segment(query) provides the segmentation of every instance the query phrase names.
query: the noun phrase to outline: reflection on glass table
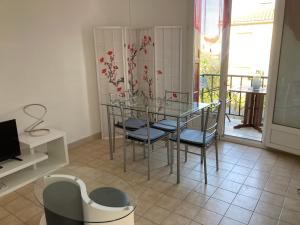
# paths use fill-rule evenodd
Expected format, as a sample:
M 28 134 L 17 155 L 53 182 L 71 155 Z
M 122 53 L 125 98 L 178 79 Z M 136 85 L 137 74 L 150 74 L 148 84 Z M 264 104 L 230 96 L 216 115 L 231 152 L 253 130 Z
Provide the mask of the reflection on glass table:
M 118 177 L 103 171 L 96 170 L 88 167 L 83 167 L 69 166 L 58 170 L 42 178 L 35 182 L 35 195 L 42 206 L 44 207 L 45 213 L 41 219 L 40 225 L 72 225 L 95 224 L 99 223 L 113 225 L 134 225 L 134 211 L 136 207 L 136 197 L 130 185 Z

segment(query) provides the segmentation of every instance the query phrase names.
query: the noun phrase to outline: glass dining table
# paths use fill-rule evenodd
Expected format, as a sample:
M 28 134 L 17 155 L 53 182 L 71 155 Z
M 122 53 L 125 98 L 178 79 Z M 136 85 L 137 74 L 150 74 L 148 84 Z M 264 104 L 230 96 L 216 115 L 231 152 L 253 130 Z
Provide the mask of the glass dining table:
M 192 119 L 198 117 L 201 113 L 203 116 L 203 111 L 211 105 L 209 103 L 193 102 L 186 103 L 177 100 L 160 98 L 148 98 L 143 96 L 139 96 L 126 99 L 124 98 L 119 98 L 112 101 L 107 95 L 103 104 L 101 105 L 106 106 L 107 114 L 109 143 L 110 159 L 113 159 L 112 134 L 111 112 L 115 108 L 120 108 L 121 104 L 124 109 L 125 109 L 143 112 L 147 110 L 149 114 L 154 115 L 158 117 L 168 118 L 172 118 L 176 123 L 176 131 L 175 135 L 177 135 L 177 183 L 180 183 L 180 139 L 179 137 L 182 126 L 182 122 L 192 121 Z

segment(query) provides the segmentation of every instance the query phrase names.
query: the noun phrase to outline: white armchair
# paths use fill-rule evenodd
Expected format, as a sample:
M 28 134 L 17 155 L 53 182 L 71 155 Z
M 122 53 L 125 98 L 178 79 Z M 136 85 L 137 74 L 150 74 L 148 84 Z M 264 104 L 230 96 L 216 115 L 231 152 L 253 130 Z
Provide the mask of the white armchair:
M 52 225 L 51 220 L 57 222 L 57 217 L 61 217 L 77 224 L 83 224 L 87 225 L 99 223 L 106 225 L 134 225 L 134 207 L 132 206 L 115 207 L 105 206 L 97 203 L 89 197 L 85 183 L 80 179 L 74 176 L 66 175 L 57 174 L 53 175 L 47 176 L 45 178 L 46 188 L 45 186 L 43 197 L 46 215 L 41 220 L 40 225 Z M 60 201 L 57 193 L 61 189 L 65 189 L 66 185 L 70 186 L 65 190 L 61 190 L 63 194 L 68 200 L 57 203 L 52 201 Z M 69 197 L 72 188 L 69 188 L 75 184 L 74 188 L 78 190 L 76 196 L 79 195 L 78 198 L 73 196 Z M 50 208 L 57 206 L 63 209 Z M 77 207 L 79 209 L 71 208 L 73 207 Z M 82 218 L 82 221 L 78 221 Z

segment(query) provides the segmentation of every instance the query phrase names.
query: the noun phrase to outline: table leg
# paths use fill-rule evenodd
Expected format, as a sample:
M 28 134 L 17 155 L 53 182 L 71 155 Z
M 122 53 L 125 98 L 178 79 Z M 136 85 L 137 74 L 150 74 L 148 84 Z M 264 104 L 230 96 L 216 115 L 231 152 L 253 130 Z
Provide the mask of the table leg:
M 177 184 L 181 183 L 180 182 L 180 120 L 178 116 L 177 121 Z
M 113 159 L 113 155 L 112 140 L 111 127 L 110 114 L 110 110 L 108 105 L 107 108 L 107 112 L 108 126 L 109 142 L 110 158 L 112 161 Z

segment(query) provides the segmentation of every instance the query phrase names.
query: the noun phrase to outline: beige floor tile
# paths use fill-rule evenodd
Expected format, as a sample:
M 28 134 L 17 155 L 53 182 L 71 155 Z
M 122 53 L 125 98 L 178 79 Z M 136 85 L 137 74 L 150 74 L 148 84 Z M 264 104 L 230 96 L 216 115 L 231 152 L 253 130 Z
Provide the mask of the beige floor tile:
M 243 184 L 247 178 L 247 176 L 232 172 L 226 177 L 226 180 L 234 181 L 234 182 Z
M 274 219 L 279 219 L 279 218 L 282 208 L 278 206 L 270 204 L 265 202 L 259 201 L 255 209 L 255 213 L 256 212 L 263 215 L 267 216 Z
M 284 208 L 291 210 L 293 210 L 299 212 L 300 212 L 300 200 L 288 198 L 285 198 L 284 204 Z
M 243 185 L 240 190 L 239 193 L 241 195 L 242 195 L 256 199 L 259 199 L 261 195 L 262 192 L 263 191 L 257 188 L 245 185 Z
M 188 202 L 184 200 L 184 201 L 181 202 L 175 210 L 175 213 L 188 218 L 193 219 L 196 215 L 201 209 L 201 207 L 195 205 Z
M 32 202 L 20 196 L 19 197 L 6 205 L 5 208 L 7 210 L 11 213 L 14 214 L 18 213 L 19 211 L 27 207 L 32 207 L 30 206 L 34 205 Z
M 255 213 L 254 213 L 251 218 L 250 221 L 249 225 L 277 225 L 277 222 L 279 221 L 270 218 L 266 216 Z
M 224 182 L 224 178 L 220 177 L 213 176 L 208 174 L 207 182 L 210 186 L 211 185 L 218 187 Z
M 28 220 L 26 221 L 26 225 L 39 225 L 40 223 L 41 218 L 43 214 L 44 213 L 40 213 L 32 217 Z
M 249 186 L 257 188 L 262 189 L 264 188 L 267 182 L 267 179 L 265 178 L 258 178 L 248 177 L 245 182 L 244 184 Z
M 233 172 L 243 175 L 248 176 L 250 174 L 251 170 L 251 169 L 246 167 L 235 165 L 237 166 L 234 166 L 231 172 Z
M 153 222 L 142 217 L 143 218 L 141 218 L 137 221 L 135 221 L 135 225 L 156 225 L 158 224 L 154 223 Z
M 281 195 L 285 195 L 288 189 L 288 184 L 284 185 L 270 182 L 271 183 L 267 183 L 264 189 L 266 191 L 276 194 Z
M 226 180 L 225 180 L 220 187 L 225 190 L 232 191 L 230 192 L 238 193 L 242 185 L 238 183 L 232 181 Z
M 290 225 L 292 224 L 282 221 L 278 221 L 278 224 L 276 225 Z
M 192 193 L 191 191 L 187 197 L 186 197 L 185 201 L 186 201 L 193 204 L 201 207 L 205 205 L 205 204 L 209 198 L 208 196 L 192 191 Z
M 282 207 L 284 206 L 278 225 L 299 225 L 300 217 L 299 207 L 300 197 L 296 190 L 300 183 L 299 173 L 300 169 L 299 162 L 291 155 L 278 153 L 231 143 L 221 142 L 219 147 L 220 169 L 217 173 L 215 169 L 215 159 L 214 148 L 210 148 L 207 152 L 208 174 L 208 185 L 198 181 L 203 178 L 203 167 L 199 162 L 199 157 L 189 154 L 187 163 L 183 163 L 184 158 L 182 153 L 182 168 L 181 185 L 176 185 L 176 163 L 175 166 L 175 174 L 169 175 L 169 169 L 166 165 L 165 152 L 159 145 L 155 146 L 155 151 L 152 155 L 154 160 L 151 180 L 147 181 L 146 173 L 147 169 L 142 153 L 137 146 L 137 160 L 133 163 L 131 150 L 129 151 L 128 170 L 125 174 L 122 169 L 122 142 L 118 140 L 114 161 L 109 160 L 108 147 L 108 141 L 92 141 L 77 148 L 70 150 L 71 163 L 75 165 L 90 166 L 99 170 L 104 170 L 122 178 L 130 184 L 138 197 L 138 205 L 135 212 L 137 225 L 156 225 L 160 223 L 177 225 L 178 220 L 181 224 L 200 225 L 206 224 L 233 225 L 248 224 L 252 212 L 246 209 L 252 209 L 255 202 L 259 199 L 255 212 L 251 218 L 251 225 L 270 225 L 278 219 Z M 0 224 L 15 225 L 24 224 L 19 218 L 24 220 L 27 225 L 35 225 L 39 222 L 41 211 L 33 193 L 33 183 L 12 193 L 0 198 Z M 213 211 L 223 214 L 229 202 L 240 206 L 231 205 L 227 210 L 224 218 Z M 100 178 L 107 181 L 108 185 L 115 182 L 108 177 Z M 205 205 L 205 209 L 200 207 Z
M 172 186 L 165 194 L 170 197 L 172 197 L 177 198 L 182 200 L 186 198 L 191 191 L 191 190 L 184 187 L 176 186 Z
M 257 204 L 258 200 L 256 199 L 251 198 L 243 195 L 237 195 L 233 202 L 232 203 L 232 204 L 240 207 L 243 208 L 253 211 L 254 211 L 255 208 Z
M 210 210 L 202 209 L 196 216 L 193 220 L 203 225 L 218 225 L 222 218 L 222 216 L 214 212 L 208 211 Z
M 150 188 L 146 188 L 144 192 L 141 194 L 140 199 L 147 202 L 154 202 L 161 198 L 163 195 L 163 193 L 159 192 L 156 191 Z
M 223 218 L 219 224 L 220 225 L 244 225 L 244 223 L 241 223 L 239 222 L 226 217 L 223 217 Z
M 280 220 L 286 222 L 287 222 L 294 225 L 300 225 L 300 213 L 295 211 L 283 208 L 282 212 L 280 216 Z
M 242 223 L 248 224 L 249 221 L 251 217 L 252 213 L 251 211 L 241 208 L 237 206 L 231 205 L 227 212 L 226 212 L 225 216 L 237 221 L 241 222 Z
M 15 217 L 12 215 L 10 215 L 0 220 L 0 224 L 3 225 L 1 224 L 6 225 L 24 225 L 24 223 L 23 223 Z
M 217 199 L 211 198 L 205 203 L 204 208 L 210 211 L 217 213 L 221 215 L 224 215 L 229 207 L 231 205 L 223 201 Z
M 5 209 L 6 208 L 1 207 L 0 208 L 0 220 L 9 215 L 11 214 Z
M 41 207 L 38 207 L 32 204 L 29 205 L 19 211 L 15 213 L 16 217 L 21 221 L 27 223 L 25 222 L 30 221 L 30 219 L 36 215 L 41 214 L 43 211 Z
M 203 225 L 199 223 L 198 223 L 194 221 L 193 221 L 189 224 L 192 225 Z
M 176 198 L 169 197 L 165 195 L 164 196 L 160 198 L 156 204 L 158 206 L 162 208 L 166 209 L 170 211 L 173 211 L 180 203 L 182 201 Z
M 140 216 L 143 216 L 147 210 L 151 208 L 153 205 L 154 207 L 155 202 L 153 201 L 149 202 L 141 200 L 140 200 L 136 208 L 135 213 L 136 214 Z
M 174 214 L 170 214 L 162 223 L 162 225 L 175 225 L 173 224 L 180 225 L 189 225 L 191 222 L 191 220 L 187 218 L 180 215 Z
M 201 183 L 197 185 L 194 189 L 194 191 L 195 191 L 202 194 L 209 196 L 213 195 L 214 191 L 215 192 L 217 188 L 218 187 L 214 186 L 207 184 L 207 185 L 203 183 Z
M 271 173 L 262 171 L 258 170 L 254 170 L 256 169 L 252 170 L 250 174 L 249 173 L 249 177 L 255 178 L 259 178 L 268 179 L 270 175 L 270 174 Z
M 20 196 L 17 192 L 14 192 L 10 193 L 0 198 L 0 206 L 5 206 L 9 203 L 13 201 L 19 197 Z
M 234 199 L 236 197 L 236 193 L 231 192 L 220 188 L 218 188 L 214 194 L 213 193 L 212 197 L 223 201 L 229 203 L 231 203 Z
M 275 194 L 270 192 L 264 191 L 263 190 L 260 200 L 261 201 L 275 205 L 281 207 L 283 205 L 284 201 L 284 197 L 281 195 Z
M 169 216 L 170 212 L 170 211 L 167 210 L 156 206 L 152 206 L 144 215 L 144 219 L 145 218 L 155 223 L 159 224 L 161 223 Z

